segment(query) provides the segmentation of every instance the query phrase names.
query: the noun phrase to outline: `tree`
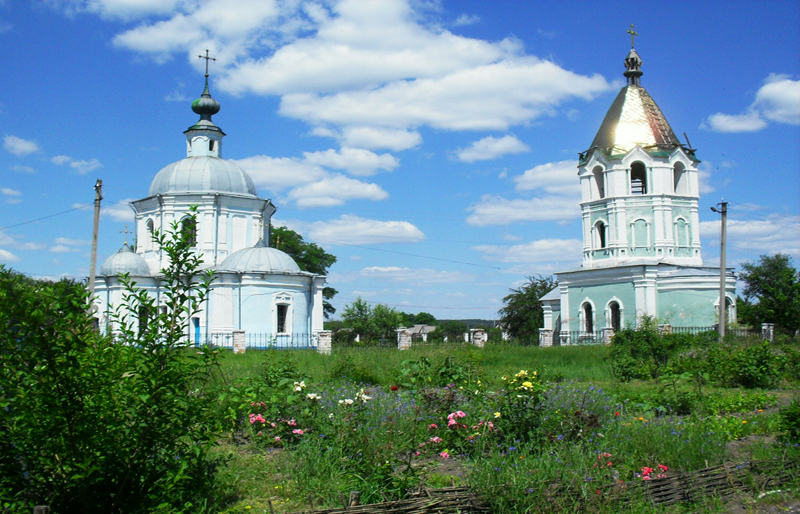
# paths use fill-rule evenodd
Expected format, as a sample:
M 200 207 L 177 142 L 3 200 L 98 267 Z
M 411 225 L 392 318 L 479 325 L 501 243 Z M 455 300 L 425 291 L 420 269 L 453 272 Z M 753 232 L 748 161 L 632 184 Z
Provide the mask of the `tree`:
M 326 252 L 319 246 L 314 243 L 305 241 L 301 235 L 285 227 L 271 227 L 271 239 L 269 246 L 280 250 L 291 256 L 299 266 L 301 270 L 319 275 L 328 275 L 328 269 L 338 260 L 335 256 Z M 323 307 L 325 319 L 329 319 L 337 310 L 328 302 L 339 292 L 331 287 L 323 287 Z
M 372 307 L 359 296 L 352 304 L 346 306 L 342 316 L 342 321 L 344 326 L 351 329 L 360 336 L 361 341 L 366 343 L 374 341 L 387 340 L 393 340 L 396 336 L 395 331 L 404 324 L 404 317 L 402 312 L 382 304 L 378 304 Z
M 557 286 L 557 282 L 553 277 L 537 275 L 527 277 L 528 283 L 516 289 L 510 289 L 510 294 L 503 298 L 505 306 L 500 309 L 500 323 L 506 333 L 515 338 L 538 341 L 538 330 L 544 326 L 544 315 L 540 300 L 545 295 Z
M 743 270 L 738 277 L 746 284 L 742 292 L 745 300 L 740 309 L 740 317 L 743 322 L 757 327 L 762 323 L 774 323 L 779 329 L 795 334 L 800 328 L 800 274 L 792 265 L 792 260 L 790 256 L 779 253 L 773 256 L 762 255 L 756 264 L 747 262 L 742 265 Z
M 421 312 L 414 314 L 402 312 L 403 320 L 403 326 L 410 327 L 414 325 L 436 325 L 437 321 L 435 317 L 431 314 L 426 312 Z

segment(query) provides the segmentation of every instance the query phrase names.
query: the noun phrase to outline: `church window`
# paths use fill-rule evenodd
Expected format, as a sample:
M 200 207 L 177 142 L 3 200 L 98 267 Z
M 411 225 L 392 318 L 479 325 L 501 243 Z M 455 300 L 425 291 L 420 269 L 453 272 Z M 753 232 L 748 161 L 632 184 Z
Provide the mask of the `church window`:
M 593 173 L 596 186 L 597 198 L 601 199 L 605 197 L 604 172 L 602 166 L 597 166 L 593 169 Z
M 182 234 L 186 236 L 191 247 L 195 247 L 197 243 L 197 224 L 195 219 L 187 217 L 181 221 L 181 228 Z
M 280 293 L 275 298 L 275 317 L 274 319 L 276 332 L 279 334 L 286 334 L 292 332 L 292 298 L 290 294 L 286 293 Z
M 214 145 L 215 141 L 212 139 L 213 140 L 209 140 L 209 151 L 214 151 Z
M 675 240 L 676 246 L 681 247 L 689 247 L 688 226 L 687 221 L 682 218 L 678 218 L 675 222 Z
M 609 317 L 610 327 L 615 331 L 619 331 L 621 328 L 621 316 L 620 307 L 619 302 L 613 301 L 609 303 L 608 311 L 609 309 Z
M 640 194 L 647 194 L 647 185 L 646 168 L 642 162 L 635 162 L 631 165 L 630 176 L 631 194 L 637 195 Z
M 583 304 L 583 328 L 584 332 L 589 333 L 594 332 L 593 317 L 593 309 L 591 303 L 587 302 Z
M 287 329 L 287 323 L 288 305 L 283 304 L 279 304 L 277 307 L 277 329 L 278 333 L 286 333 Z
M 602 249 L 607 247 L 607 227 L 605 223 L 600 219 L 594 226 L 594 249 Z
M 688 195 L 689 193 L 687 173 L 686 173 L 684 165 L 681 163 L 676 163 L 673 168 L 674 190 L 675 193 L 681 195 Z
M 147 231 L 151 234 L 155 233 L 154 232 L 154 222 L 152 219 L 148 219 L 147 224 L 146 222 Z

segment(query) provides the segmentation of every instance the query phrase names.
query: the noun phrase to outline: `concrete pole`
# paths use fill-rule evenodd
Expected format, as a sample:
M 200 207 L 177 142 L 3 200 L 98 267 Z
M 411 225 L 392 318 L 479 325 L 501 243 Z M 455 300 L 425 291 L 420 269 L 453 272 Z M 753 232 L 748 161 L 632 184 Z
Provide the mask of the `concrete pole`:
M 723 200 L 720 204 L 720 210 L 712 209 L 721 214 L 721 228 L 720 251 L 720 289 L 719 293 L 720 297 L 719 302 L 719 341 L 722 342 L 725 336 L 726 328 L 727 304 L 726 289 L 726 230 L 727 208 L 728 203 Z
M 98 178 L 94 187 L 95 193 L 94 210 L 93 231 L 91 253 L 91 259 L 89 281 L 90 301 L 92 305 L 94 301 L 95 282 L 96 270 L 97 249 L 99 226 L 99 222 L 102 194 L 102 180 Z

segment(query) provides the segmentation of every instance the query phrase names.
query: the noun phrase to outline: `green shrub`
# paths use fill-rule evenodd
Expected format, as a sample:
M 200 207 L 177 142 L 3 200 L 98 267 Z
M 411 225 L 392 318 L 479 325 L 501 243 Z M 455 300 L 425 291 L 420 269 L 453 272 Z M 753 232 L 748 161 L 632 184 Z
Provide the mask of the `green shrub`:
M 691 336 L 683 334 L 671 334 L 664 336 L 659 335 L 657 322 L 655 318 L 644 316 L 640 321 L 639 328 L 628 327 L 618 332 L 612 339 L 610 360 L 612 371 L 619 380 L 625 382 L 635 379 L 646 379 L 657 378 L 665 372 L 671 356 L 679 349 L 688 347 L 694 340 Z
M 376 377 L 374 372 L 369 368 L 361 364 L 357 364 L 349 354 L 343 357 L 333 357 L 336 359 L 331 369 L 330 374 L 331 378 L 347 380 L 357 383 L 369 385 L 379 384 L 380 380 Z
M 780 438 L 787 443 L 800 443 L 800 401 L 794 399 L 790 405 L 780 410 L 779 414 L 780 418 L 779 427 L 782 433 Z

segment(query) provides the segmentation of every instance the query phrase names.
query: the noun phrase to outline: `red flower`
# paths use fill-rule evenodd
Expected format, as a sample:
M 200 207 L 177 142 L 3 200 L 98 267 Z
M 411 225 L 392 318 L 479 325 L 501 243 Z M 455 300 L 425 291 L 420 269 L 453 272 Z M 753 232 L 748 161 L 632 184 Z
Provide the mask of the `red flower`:
M 619 412 L 615 412 L 615 416 L 619 416 L 621 414 Z
M 397 386 L 391 386 L 391 391 L 396 391 L 400 388 Z
M 659 463 L 658 468 L 662 471 L 667 471 L 668 469 L 668 467 L 664 465 L 660 464 Z

